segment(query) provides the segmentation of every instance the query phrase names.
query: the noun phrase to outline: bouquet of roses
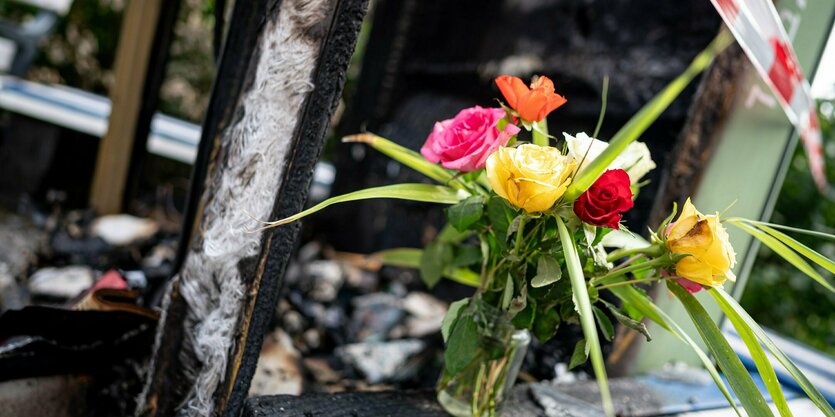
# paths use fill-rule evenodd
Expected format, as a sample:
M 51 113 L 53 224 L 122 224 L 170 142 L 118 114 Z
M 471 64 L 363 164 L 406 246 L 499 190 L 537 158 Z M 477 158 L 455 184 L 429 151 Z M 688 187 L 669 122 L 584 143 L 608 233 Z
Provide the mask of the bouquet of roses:
M 549 135 L 545 116 L 566 103 L 546 76 L 536 77 L 530 85 L 515 77 L 502 76 L 494 80 L 506 102 L 498 108 L 471 107 L 451 119 L 437 122 L 419 154 L 373 134 L 355 135 L 345 141 L 364 142 L 439 184 L 401 184 L 372 188 L 334 197 L 292 217 L 269 223 L 269 227 L 288 223 L 335 203 L 371 198 L 393 198 L 446 204 L 447 225 L 425 249 L 392 249 L 373 255 L 384 263 L 419 268 L 423 279 L 430 287 L 443 277 L 476 287 L 474 296 L 452 303 L 441 329 L 446 343 L 444 372 L 438 383 L 438 401 L 455 416 L 492 416 L 517 375 L 531 333 L 542 342 L 554 336 L 559 325 L 580 325 L 585 337 L 575 347 L 570 367 L 591 360 L 607 414 L 613 414 L 599 336 L 611 341 L 614 332 L 611 318 L 651 339 L 643 320 L 652 320 L 695 350 L 732 406 L 737 407 L 710 357 L 644 293 L 641 286 L 661 281 L 680 300 L 749 416 L 772 415 L 751 378 L 699 301 L 691 293 L 706 290 L 724 311 L 748 347 L 781 415 L 790 415 L 786 401 L 761 344 L 771 352 L 826 415 L 834 416 L 834 410 L 721 285 L 734 277 L 735 254 L 724 225 L 730 224 L 745 230 L 830 290 L 834 289 L 807 261 L 811 261 L 835 273 L 835 264 L 779 230 L 781 226 L 740 219 L 721 219 L 719 214 L 703 214 L 687 199 L 679 213 L 677 209 L 651 233 L 645 244 L 606 251 L 627 232 L 621 223 L 623 213 L 631 209 L 643 176 L 655 167 L 646 145 L 635 140 L 730 39 L 721 35 L 692 65 L 633 118 L 607 143 L 583 133 L 563 135 L 562 141 Z M 600 297 L 606 290 L 621 302 L 617 305 Z M 530 131 L 531 143 L 525 143 L 518 137 L 523 130 Z

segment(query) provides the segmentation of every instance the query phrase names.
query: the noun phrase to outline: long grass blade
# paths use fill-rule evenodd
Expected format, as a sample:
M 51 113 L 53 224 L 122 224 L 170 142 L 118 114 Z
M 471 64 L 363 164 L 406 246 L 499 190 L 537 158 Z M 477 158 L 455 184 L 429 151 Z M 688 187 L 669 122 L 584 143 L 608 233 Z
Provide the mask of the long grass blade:
M 596 180 L 628 145 L 639 138 L 646 130 L 667 108 L 692 80 L 706 68 L 712 61 L 714 57 L 733 41 L 732 35 L 723 30 L 704 51 L 696 57 L 685 71 L 675 79 L 628 121 L 612 138 L 607 149 L 602 153 L 584 170 L 582 174 L 575 177 L 565 193 L 565 198 L 570 201 L 575 199 L 593 184 Z
M 369 133 L 365 133 L 343 137 L 343 142 L 350 143 L 354 143 L 358 142 L 367 144 L 378 151 L 391 158 L 444 185 L 459 189 L 464 189 L 463 184 L 456 178 L 454 173 L 426 160 L 422 155 L 410 149 L 404 147 L 377 135 Z
M 816 251 L 801 243 L 795 239 L 767 225 L 755 225 L 757 227 L 796 251 L 811 261 L 832 273 L 835 273 L 835 261 L 832 261 Z
M 792 415 L 781 387 L 773 367 L 770 362 L 752 329 L 745 322 L 737 311 L 723 298 L 713 289 L 709 291 L 736 330 L 745 344 L 765 385 L 769 392 L 773 401 L 782 417 L 791 417 Z
M 807 395 L 812 402 L 828 417 L 835 417 L 835 411 L 833 408 L 800 370 L 774 343 L 748 313 L 741 307 L 737 301 L 723 290 L 718 288 L 714 288 L 708 291 L 718 301 L 720 299 L 736 312 L 739 317 L 750 329 L 762 343 L 774 356 L 777 360 L 789 373 Z
M 264 228 L 270 228 L 293 222 L 323 209 L 334 204 L 360 200 L 386 198 L 445 204 L 454 204 L 467 197 L 466 193 L 445 186 L 425 184 L 406 183 L 370 188 L 357 191 L 330 198 L 308 209 L 286 218 L 270 222 L 265 222 Z
M 733 220 L 730 223 L 750 234 L 768 247 L 785 260 L 794 266 L 799 270 L 819 283 L 830 291 L 835 292 L 835 288 L 798 254 L 785 244 L 771 235 L 741 221 Z
M 414 248 L 394 248 L 373 253 L 368 257 L 379 261 L 384 265 L 408 268 L 419 268 L 423 250 Z M 473 287 L 478 287 L 480 283 L 480 275 L 472 270 L 465 268 L 447 268 L 443 271 L 442 275 L 450 280 Z
M 726 399 L 738 416 L 742 416 L 733 397 L 721 377 L 713 362 L 697 343 L 667 314 L 634 288 L 631 286 L 624 286 L 620 287 L 612 287 L 607 289 L 625 303 L 641 312 L 645 317 L 654 322 L 673 335 L 693 350 L 699 358 Z
M 701 337 L 705 341 L 720 367 L 727 377 L 730 385 L 750 417 L 774 416 L 764 398 L 756 386 L 748 372 L 744 367 L 736 354 L 730 346 L 713 320 L 696 298 L 675 281 L 667 280 L 667 286 L 684 306 Z
M 773 228 L 801 234 L 803 234 L 831 241 L 835 241 L 835 235 L 823 232 L 798 228 L 777 224 L 735 217 L 733 218 L 725 218 L 724 221 L 737 222 L 743 222 L 755 225 L 765 225 Z
M 575 305 L 580 316 L 581 325 L 584 335 L 592 364 L 601 394 L 604 412 L 609 416 L 614 416 L 614 409 L 608 385 L 608 381 L 592 308 L 587 289 L 587 285 L 575 244 L 561 217 L 556 216 L 560 238 L 565 256 L 568 273 L 570 277 Z
M 597 123 L 592 137 L 597 138 L 601 129 L 604 118 L 606 112 L 608 95 L 608 90 L 609 78 L 607 74 L 603 79 L 602 89 L 601 96 L 601 107 Z

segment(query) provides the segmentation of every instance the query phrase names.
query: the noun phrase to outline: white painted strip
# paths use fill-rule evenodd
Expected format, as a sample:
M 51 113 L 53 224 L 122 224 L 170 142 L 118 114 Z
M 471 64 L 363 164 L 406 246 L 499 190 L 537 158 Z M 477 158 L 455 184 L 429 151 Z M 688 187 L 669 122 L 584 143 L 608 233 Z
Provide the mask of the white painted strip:
M 69 10 L 74 0 L 15 0 L 18 2 L 28 4 L 39 8 L 53 11 L 57 14 L 61 15 L 65 15 Z
M 194 146 L 177 142 L 152 134 L 149 138 L 147 144 L 147 149 L 149 153 L 162 156 L 188 164 L 193 164 L 196 158 L 197 148 Z
M 24 115 L 99 138 L 106 133 L 111 106 L 109 99 L 69 87 L 46 85 L 25 81 L 9 76 L 0 76 L 0 107 Z M 187 163 L 193 163 L 201 134 L 201 126 L 158 113 L 153 117 L 147 149 L 150 153 Z
M 16 55 L 17 50 L 17 46 L 16 42 L 5 38 L 0 38 L 0 72 L 8 72 L 11 68 L 13 62 Z
M 2 90 L 0 94 L 0 107 L 37 119 L 84 133 L 93 136 L 99 137 L 103 136 L 107 128 L 107 120 L 102 118 L 68 110 L 60 106 L 48 103 L 38 99 L 12 91 Z

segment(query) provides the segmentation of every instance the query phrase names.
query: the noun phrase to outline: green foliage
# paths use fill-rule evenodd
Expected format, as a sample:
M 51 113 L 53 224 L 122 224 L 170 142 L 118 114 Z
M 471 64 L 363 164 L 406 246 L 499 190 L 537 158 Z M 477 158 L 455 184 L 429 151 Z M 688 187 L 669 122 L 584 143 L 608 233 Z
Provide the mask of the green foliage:
M 481 195 L 475 195 L 469 197 L 454 205 L 446 209 L 446 213 L 449 223 L 459 231 L 464 231 L 481 219 L 484 211 L 484 207 L 485 197 Z
M 442 322 L 442 326 L 441 330 L 444 341 L 447 342 L 449 338 L 450 333 L 460 314 L 461 310 L 465 308 L 469 304 L 469 299 L 465 298 L 454 302 L 450 304 L 446 314 L 445 315 Z
M 465 315 L 456 320 L 448 340 L 447 347 L 444 353 L 445 366 L 448 372 L 453 375 L 457 373 L 463 369 L 475 359 L 475 356 L 479 349 L 479 333 L 477 324 L 472 315 Z
M 580 339 L 575 345 L 574 349 L 569 362 L 568 368 L 569 370 L 574 368 L 585 363 L 588 359 L 589 351 L 585 339 Z
M 531 280 L 531 286 L 537 288 L 552 284 L 562 278 L 562 270 L 557 260 L 553 257 L 544 255 L 538 257 L 536 275 Z
M 432 242 L 425 247 L 421 256 L 419 269 L 422 278 L 428 287 L 434 287 L 441 278 L 446 265 L 449 265 L 453 259 L 453 251 L 451 246 L 442 242 Z

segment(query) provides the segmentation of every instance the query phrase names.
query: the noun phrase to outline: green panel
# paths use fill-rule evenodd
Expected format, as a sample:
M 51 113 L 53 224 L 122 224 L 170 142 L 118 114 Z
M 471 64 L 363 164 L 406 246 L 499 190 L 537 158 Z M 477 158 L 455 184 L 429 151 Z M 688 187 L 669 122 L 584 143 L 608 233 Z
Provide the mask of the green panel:
M 720 212 L 724 215 L 766 220 L 770 218 L 776 196 L 783 181 L 788 161 L 798 141 L 793 128 L 767 86 L 752 69 L 741 78 L 741 85 L 724 126 L 719 129 L 716 150 L 704 170 L 692 202 L 704 213 Z M 793 43 L 801 65 L 807 75 L 817 66 L 835 17 L 835 1 L 782 0 L 777 6 L 789 34 L 794 34 Z M 644 345 L 631 368 L 633 372 L 638 373 L 656 369 L 672 361 L 684 362 L 694 366 L 701 366 L 698 357 L 681 348 L 680 342 L 653 324 L 650 329 L 654 341 Z M 736 250 L 738 263 L 735 270 L 739 279 L 735 285 L 726 284 L 726 289 L 739 299 L 756 253 L 756 248 L 748 234 L 729 226 L 731 241 Z M 701 341 L 685 310 L 661 286 L 656 303 L 674 318 L 695 340 Z M 717 322 L 722 318 L 721 311 L 707 294 L 703 292 L 697 296 Z

